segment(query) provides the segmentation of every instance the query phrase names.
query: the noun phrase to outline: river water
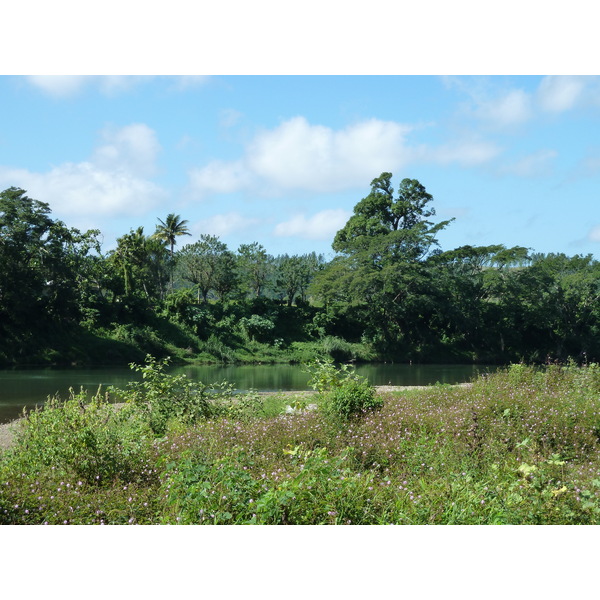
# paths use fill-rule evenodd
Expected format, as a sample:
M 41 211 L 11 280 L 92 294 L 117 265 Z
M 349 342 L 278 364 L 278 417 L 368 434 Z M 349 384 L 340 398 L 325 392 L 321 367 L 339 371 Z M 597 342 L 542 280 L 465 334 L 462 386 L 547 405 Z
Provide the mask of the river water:
M 109 386 L 125 388 L 130 381 L 139 381 L 142 375 L 127 368 L 57 369 L 46 368 L 42 369 L 22 369 L 0 370 L 0 423 L 5 423 L 20 416 L 24 407 L 30 409 L 43 404 L 49 395 L 59 394 L 66 399 L 70 386 L 77 392 L 82 387 L 93 393 L 101 385 L 104 389 Z M 172 374 L 184 373 L 190 378 L 207 384 L 225 380 L 234 384 L 239 391 L 254 389 L 260 391 L 295 391 L 311 389 L 308 385 L 310 375 L 299 365 L 250 365 L 228 366 L 203 365 L 199 366 L 188 365 L 167 369 Z M 412 386 L 433 384 L 437 382 L 450 384 L 467 382 L 479 374 L 495 370 L 494 366 L 452 365 L 412 365 L 387 363 L 359 365 L 355 368 L 357 373 L 368 378 L 372 385 Z

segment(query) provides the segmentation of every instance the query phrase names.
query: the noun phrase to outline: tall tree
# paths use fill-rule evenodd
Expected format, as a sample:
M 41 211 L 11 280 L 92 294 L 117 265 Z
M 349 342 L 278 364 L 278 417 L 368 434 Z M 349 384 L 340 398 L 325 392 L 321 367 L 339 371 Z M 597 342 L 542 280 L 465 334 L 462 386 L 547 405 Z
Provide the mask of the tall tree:
M 258 297 L 264 293 L 273 265 L 273 258 L 268 254 L 263 246 L 256 242 L 249 244 L 241 244 L 238 250 L 238 258 L 239 270 L 242 281 L 248 291 Z
M 274 259 L 275 275 L 275 288 L 282 298 L 287 298 L 287 305 L 291 306 L 297 294 L 301 297 L 302 301 L 306 301 L 306 292 L 316 272 L 320 269 L 324 262 L 323 256 L 313 252 L 310 254 L 290 256 L 286 254 L 278 256 Z
M 187 226 L 188 221 L 180 219 L 180 216 L 173 213 L 169 213 L 164 222 L 159 218 L 159 225 L 156 226 L 156 231 L 152 236 L 168 244 L 170 248 L 171 264 L 171 291 L 174 287 L 173 273 L 175 265 L 174 264 L 174 247 L 179 236 L 186 235 L 191 235 Z
M 224 259 L 227 248 L 226 244 L 222 242 L 215 236 L 203 234 L 198 242 L 184 246 L 178 253 L 178 271 L 181 277 L 196 286 L 198 291 L 198 302 L 201 296 L 206 304 L 210 290 L 215 289 L 220 264 Z
M 67 327 L 79 320 L 81 298 L 90 290 L 85 271 L 90 250 L 99 248 L 96 230 L 83 233 L 51 218 L 49 204 L 28 197 L 23 189 L 12 187 L 0 193 L 0 341 L 13 346 L 12 354 L 31 351 L 27 343 L 36 344 L 38 335 L 49 331 L 50 327 L 61 328 Z
M 172 213 L 166 216 L 165 222 L 159 218 L 158 220 L 160 224 L 156 226 L 155 237 L 169 244 L 171 257 L 172 259 L 174 256 L 174 247 L 179 236 L 186 235 L 191 235 L 187 226 L 188 220 L 182 220 L 179 216 Z
M 321 294 L 326 303 L 341 297 L 363 309 L 364 335 L 386 351 L 396 351 L 399 347 L 419 348 L 430 335 L 429 325 L 433 314 L 433 307 L 429 292 L 432 286 L 431 274 L 428 270 L 426 260 L 438 246 L 435 235 L 452 221 L 444 221 L 434 224 L 427 219 L 436 213 L 429 205 L 434 199 L 416 179 L 402 179 L 396 198 L 391 182 L 392 174 L 385 172 L 372 181 L 370 194 L 358 202 L 350 219 L 334 238 L 333 249 L 340 254 L 318 276 L 313 289 Z
M 332 246 L 335 251 L 347 255 L 371 253 L 373 264 L 390 259 L 419 260 L 425 257 L 431 247 L 437 245 L 436 234 L 447 226 L 453 219 L 434 224 L 426 219 L 436 214 L 434 208 L 427 205 L 434 199 L 417 180 L 405 178 L 400 184 L 396 199 L 391 183 L 392 173 L 385 172 L 371 182 L 371 193 L 357 203 L 354 209 L 354 213 L 343 228 L 337 232 Z
M 143 227 L 138 227 L 135 231 L 133 230 L 117 239 L 117 248 L 109 253 L 109 259 L 120 272 L 122 276 L 124 291 L 124 295 L 127 296 L 139 289 L 143 289 L 146 297 L 150 296 L 146 282 L 146 270 L 148 266 L 148 255 L 146 247 L 146 243 L 147 239 L 143 232 Z

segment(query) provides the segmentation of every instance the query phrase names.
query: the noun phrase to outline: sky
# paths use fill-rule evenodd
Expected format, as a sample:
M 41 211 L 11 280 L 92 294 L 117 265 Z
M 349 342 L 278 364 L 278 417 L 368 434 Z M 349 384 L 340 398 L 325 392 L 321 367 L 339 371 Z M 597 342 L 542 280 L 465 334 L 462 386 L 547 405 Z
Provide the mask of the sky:
M 600 78 L 594 76 L 272 75 L 150 76 L 4 76 L 0 77 L 0 188 L 21 187 L 33 198 L 49 203 L 53 217 L 79 229 L 101 229 L 105 252 L 114 246 L 117 237 L 141 225 L 151 235 L 159 219 L 172 212 L 187 220 L 192 236 L 181 238 L 179 246 L 196 241 L 201 234 L 216 235 L 234 251 L 243 243 L 260 242 L 272 255 L 315 252 L 332 257 L 332 238 L 351 216 L 354 205 L 369 193 L 371 181 L 385 171 L 392 173 L 395 189 L 403 178 L 418 179 L 432 196 L 437 220 L 456 219 L 438 236 L 442 249 L 487 244 L 521 245 L 538 252 L 600 255 Z

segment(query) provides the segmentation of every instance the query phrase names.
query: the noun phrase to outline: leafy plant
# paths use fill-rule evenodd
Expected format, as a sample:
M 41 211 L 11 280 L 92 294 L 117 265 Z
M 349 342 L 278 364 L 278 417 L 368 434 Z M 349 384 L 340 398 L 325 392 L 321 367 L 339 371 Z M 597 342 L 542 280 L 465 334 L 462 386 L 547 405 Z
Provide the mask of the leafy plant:
M 317 360 L 308 367 L 313 376 L 309 383 L 320 395 L 319 409 L 330 417 L 347 420 L 383 406 L 383 399 L 375 394 L 375 390 L 369 383 L 367 379 L 358 375 L 346 365 L 336 368 L 332 361 L 324 360 Z
M 16 445 L 11 457 L 14 464 L 19 463 L 26 470 L 40 465 L 73 473 L 89 483 L 95 484 L 112 481 L 116 478 L 126 481 L 134 480 L 142 464 L 147 460 L 152 436 L 148 424 L 134 407 L 119 411 L 107 401 L 107 396 L 99 390 L 89 402 L 83 388 L 77 395 L 71 388 L 69 398 L 64 401 L 57 396 L 51 397 L 43 407 L 27 415 L 24 425 L 19 431 Z
M 227 382 L 215 383 L 208 385 L 190 380 L 184 375 L 170 375 L 164 372 L 170 361 L 169 357 L 159 361 L 148 354 L 145 365 L 130 364 L 131 369 L 142 373 L 143 381 L 129 383 L 126 390 L 110 389 L 126 402 L 136 405 L 145 413 L 153 432 L 160 436 L 166 432 L 169 421 L 177 419 L 186 424 L 192 424 L 199 419 L 215 416 L 223 412 L 223 401 L 229 399 L 233 392 L 233 386 Z
M 297 471 L 278 485 L 273 486 L 260 496 L 256 502 L 253 523 L 272 524 L 315 524 L 360 523 L 369 518 L 370 495 L 368 491 L 372 489 L 373 475 L 369 473 L 363 475 L 354 472 L 349 468 L 347 458 L 352 449 L 348 448 L 339 455 L 331 456 L 326 447 L 312 450 L 296 447 L 284 451 Z
M 188 452 L 179 461 L 170 463 L 167 467 L 167 472 L 162 490 L 167 508 L 162 522 L 184 524 L 232 524 L 248 522 L 251 517 L 253 500 L 259 493 L 259 483 L 252 478 L 247 469 L 247 456 L 234 449 L 224 457 L 211 459 L 198 453 Z

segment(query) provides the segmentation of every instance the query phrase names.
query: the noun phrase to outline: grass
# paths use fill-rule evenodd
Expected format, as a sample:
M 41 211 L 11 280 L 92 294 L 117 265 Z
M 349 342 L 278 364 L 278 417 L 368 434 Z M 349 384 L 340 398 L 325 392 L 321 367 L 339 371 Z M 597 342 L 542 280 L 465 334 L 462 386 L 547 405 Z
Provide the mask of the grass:
M 56 402 L 31 415 L 17 444 L 0 458 L 0 523 L 40 523 L 331 524 L 596 524 L 600 523 L 600 367 L 551 366 L 540 370 L 515 364 L 504 371 L 476 379 L 470 388 L 443 386 L 382 395 L 383 407 L 337 421 L 325 410 L 302 410 L 308 399 L 281 395 L 207 398 L 213 409 L 194 419 L 164 413 L 166 404 L 159 404 L 166 421 L 158 434 L 150 427 L 144 396 L 117 412 L 98 396 L 88 404 L 77 393 L 65 402 Z M 286 404 L 298 408 L 292 415 L 285 412 Z

